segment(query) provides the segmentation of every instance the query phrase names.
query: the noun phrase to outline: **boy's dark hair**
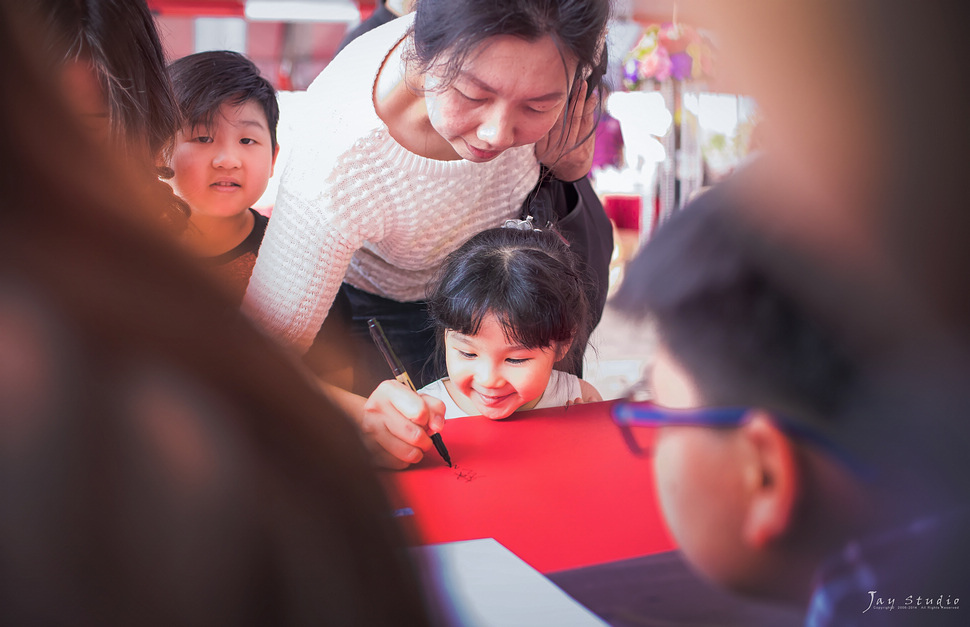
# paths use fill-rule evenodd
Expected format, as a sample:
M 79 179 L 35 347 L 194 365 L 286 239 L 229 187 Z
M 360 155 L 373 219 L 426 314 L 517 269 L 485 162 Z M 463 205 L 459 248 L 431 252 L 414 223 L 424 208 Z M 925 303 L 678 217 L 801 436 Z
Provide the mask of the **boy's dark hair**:
M 277 128 L 279 117 L 279 107 L 275 90 L 271 83 L 261 75 L 255 64 L 245 56 L 236 52 L 223 50 L 195 53 L 176 60 L 168 66 L 177 101 L 185 123 L 193 126 L 210 127 L 222 104 L 240 105 L 255 100 L 262 108 L 267 119 L 273 151 L 277 146 Z
M 437 327 L 438 355 L 442 356 L 444 330 L 450 329 L 465 335 L 476 335 L 486 315 L 495 315 L 509 339 L 529 348 L 541 348 L 572 341 L 569 356 L 582 355 L 589 333 L 588 281 L 577 257 L 556 233 L 548 230 L 521 230 L 513 228 L 495 228 L 478 233 L 449 255 L 431 283 L 427 300 L 429 320 Z
M 692 377 L 705 405 L 761 407 L 825 426 L 845 406 L 858 379 L 854 362 L 849 361 L 844 344 L 803 301 L 788 269 L 795 267 L 794 252 L 771 240 L 765 230 L 749 223 L 751 216 L 735 210 L 740 206 L 729 184 L 720 184 L 670 219 L 627 267 L 626 278 L 611 303 L 625 313 L 654 321 L 659 340 Z

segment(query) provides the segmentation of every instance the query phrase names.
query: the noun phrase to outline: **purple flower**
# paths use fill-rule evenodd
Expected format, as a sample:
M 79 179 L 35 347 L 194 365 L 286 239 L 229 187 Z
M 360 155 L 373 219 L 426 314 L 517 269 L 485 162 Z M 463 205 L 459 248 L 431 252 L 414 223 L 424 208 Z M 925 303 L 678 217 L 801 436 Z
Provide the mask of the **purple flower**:
M 683 80 L 691 76 L 692 66 L 692 58 L 687 52 L 680 52 L 670 55 L 671 68 L 670 75 L 677 80 Z
M 624 77 L 630 84 L 637 84 L 640 79 L 638 72 L 638 64 L 635 59 L 631 58 L 624 64 Z

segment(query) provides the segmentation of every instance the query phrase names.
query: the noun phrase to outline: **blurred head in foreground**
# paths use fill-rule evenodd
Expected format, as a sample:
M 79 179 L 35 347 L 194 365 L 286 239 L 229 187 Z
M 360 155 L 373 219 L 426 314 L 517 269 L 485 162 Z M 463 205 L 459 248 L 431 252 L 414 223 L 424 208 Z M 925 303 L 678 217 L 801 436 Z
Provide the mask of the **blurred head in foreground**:
M 69 94 L 68 105 L 92 140 L 104 144 L 138 164 L 137 174 L 145 176 L 162 202 L 156 207 L 163 222 L 179 229 L 184 226 L 189 209 L 166 185 L 156 180 L 157 174 L 170 175 L 162 165 L 180 126 L 180 115 L 166 70 L 164 52 L 154 19 L 145 0 L 5 0 L 8 4 L 30 15 L 38 24 L 34 46 L 42 48 L 46 56 L 47 71 L 64 93 Z
M 630 315 L 654 321 L 659 349 L 648 378 L 654 405 L 633 403 L 618 406 L 617 417 L 633 425 L 659 427 L 653 449 L 658 494 L 672 533 L 688 560 L 705 576 L 736 591 L 811 607 L 810 612 L 862 613 L 872 601 L 869 591 L 895 597 L 900 606 L 907 595 L 964 595 L 967 578 L 965 527 L 968 501 L 966 448 L 970 443 L 967 394 L 947 377 L 966 370 L 965 355 L 941 352 L 918 341 L 922 334 L 882 323 L 867 324 L 855 315 L 863 309 L 876 316 L 880 306 L 905 309 L 901 294 L 881 289 L 879 275 L 860 275 L 837 265 L 763 220 L 769 207 L 782 203 L 790 210 L 804 208 L 800 200 L 769 195 L 760 184 L 764 169 L 757 163 L 696 199 L 661 228 L 630 264 L 613 304 Z
M 696 1 L 684 3 L 682 15 L 697 18 L 718 31 L 720 59 L 728 91 L 754 96 L 764 116 L 764 160 L 724 187 L 711 190 L 659 232 L 633 264 L 616 302 L 629 313 L 655 318 L 662 347 L 653 374 L 656 402 L 684 407 L 733 405 L 752 409 L 732 427 L 662 427 L 656 444 L 657 478 L 671 525 L 689 558 L 704 574 L 737 590 L 804 603 L 811 593 L 811 619 L 827 625 L 833 616 L 868 622 L 960 623 L 960 612 L 863 612 L 892 597 L 899 606 L 966 597 L 966 544 L 953 529 L 966 524 L 970 400 L 966 378 L 970 348 L 970 226 L 965 179 L 970 91 L 962 77 L 970 59 L 970 12 L 961 0 L 930 0 L 920 3 L 874 0 L 741 0 L 731 3 Z M 838 446 L 839 454 L 806 433 L 806 428 Z M 717 521 L 702 528 L 697 510 Z M 707 496 L 689 500 L 688 490 Z
M 790 196 L 804 199 L 803 206 L 767 205 L 762 221 L 786 226 L 792 235 L 845 265 L 874 265 L 936 318 L 934 325 L 970 347 L 970 236 L 970 213 L 967 208 L 966 169 L 970 132 L 970 85 L 965 76 L 970 60 L 970 12 L 963 0 L 928 0 L 918 3 L 901 0 L 740 0 L 728 3 L 706 0 L 686 0 L 681 12 L 716 29 L 725 90 L 754 97 L 764 118 L 764 148 L 772 155 L 773 185 L 786 187 Z
M 8 624 L 82 625 L 423 624 L 427 620 L 414 577 L 400 550 L 401 538 L 353 423 L 326 401 L 294 362 L 232 309 L 156 226 L 157 202 L 127 161 L 105 151 L 81 130 L 37 50 L 37 23 L 18 11 L 14 2 L 0 2 L 0 124 L 10 158 L 0 170 L 0 431 L 0 613 Z

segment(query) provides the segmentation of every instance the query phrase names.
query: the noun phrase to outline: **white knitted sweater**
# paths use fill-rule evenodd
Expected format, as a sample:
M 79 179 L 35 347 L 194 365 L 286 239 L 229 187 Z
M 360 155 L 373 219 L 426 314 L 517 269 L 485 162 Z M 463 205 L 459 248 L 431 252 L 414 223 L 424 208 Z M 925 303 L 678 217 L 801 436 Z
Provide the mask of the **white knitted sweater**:
M 301 129 L 287 161 L 272 214 L 243 304 L 244 311 L 280 340 L 304 353 L 309 348 L 343 280 L 360 289 L 398 301 L 413 301 L 425 298 L 427 282 L 446 256 L 473 235 L 517 216 L 522 202 L 537 181 L 539 168 L 532 145 L 510 149 L 490 162 L 479 164 L 463 160 L 439 161 L 418 156 L 399 145 L 377 115 L 372 96 L 378 72 L 386 56 L 406 34 L 413 16 L 405 16 L 355 39 L 312 83 L 294 114 L 301 117 Z

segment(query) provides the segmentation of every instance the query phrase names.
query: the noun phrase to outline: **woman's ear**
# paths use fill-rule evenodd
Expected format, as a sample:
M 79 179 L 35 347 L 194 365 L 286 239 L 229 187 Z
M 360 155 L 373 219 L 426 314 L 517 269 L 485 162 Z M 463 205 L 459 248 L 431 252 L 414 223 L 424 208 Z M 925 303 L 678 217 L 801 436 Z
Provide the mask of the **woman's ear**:
M 746 451 L 744 486 L 746 493 L 746 510 L 742 528 L 743 540 L 750 546 L 757 549 L 763 549 L 788 533 L 794 521 L 796 504 L 802 487 L 798 461 L 797 444 L 777 426 L 770 413 L 756 409 L 751 412 L 739 429 Z

